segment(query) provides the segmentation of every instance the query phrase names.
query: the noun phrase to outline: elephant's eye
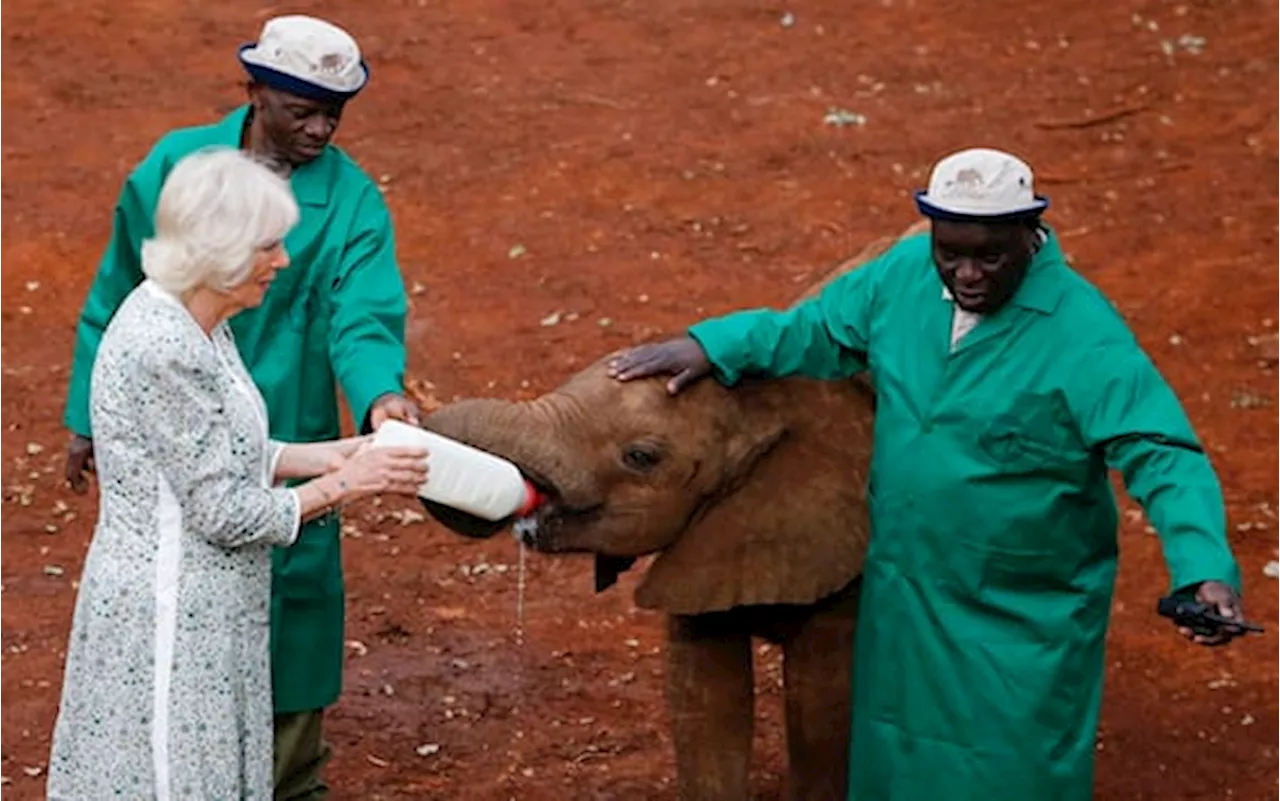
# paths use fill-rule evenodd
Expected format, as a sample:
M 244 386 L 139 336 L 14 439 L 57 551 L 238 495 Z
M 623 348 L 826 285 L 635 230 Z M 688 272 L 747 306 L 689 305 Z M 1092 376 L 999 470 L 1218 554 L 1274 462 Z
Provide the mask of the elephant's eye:
M 654 450 L 635 446 L 631 446 L 625 449 L 622 454 L 622 461 L 627 468 L 640 472 L 648 472 L 658 465 L 662 456 Z

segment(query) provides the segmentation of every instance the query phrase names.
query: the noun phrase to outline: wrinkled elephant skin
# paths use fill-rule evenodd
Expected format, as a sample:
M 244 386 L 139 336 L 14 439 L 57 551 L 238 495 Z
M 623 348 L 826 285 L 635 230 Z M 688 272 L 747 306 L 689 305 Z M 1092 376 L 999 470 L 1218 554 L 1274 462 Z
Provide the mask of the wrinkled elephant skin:
M 485 399 L 459 401 L 434 412 L 425 427 L 512 460 L 550 499 L 522 528 L 526 544 L 544 553 L 593 553 L 604 571 L 645 555 L 655 555 L 635 592 L 636 604 L 669 614 L 667 689 L 680 799 L 739 801 L 747 797 L 753 721 L 752 636 L 782 644 L 788 752 L 788 798 L 810 801 L 845 798 L 853 637 L 860 572 L 869 534 L 864 491 L 871 444 L 873 406 L 871 389 L 862 382 L 746 381 L 729 390 L 707 379 L 672 398 L 659 378 L 622 383 L 606 376 L 605 358 L 584 369 L 552 392 L 525 404 Z M 486 537 L 502 529 L 429 505 L 432 514 L 455 531 Z M 832 272 L 852 269 L 893 242 L 883 239 Z

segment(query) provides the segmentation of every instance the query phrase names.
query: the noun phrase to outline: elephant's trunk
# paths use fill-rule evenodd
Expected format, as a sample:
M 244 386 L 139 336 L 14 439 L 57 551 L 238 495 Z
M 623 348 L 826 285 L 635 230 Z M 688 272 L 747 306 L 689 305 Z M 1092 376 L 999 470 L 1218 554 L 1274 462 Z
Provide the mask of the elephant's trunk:
M 489 399 L 461 400 L 442 407 L 429 415 L 423 424 L 426 428 L 441 435 L 514 460 L 517 454 L 511 453 L 512 437 L 507 433 L 527 428 L 530 415 L 528 404 Z
M 442 407 L 427 417 L 424 424 L 427 429 L 504 458 L 514 463 L 530 478 L 570 507 L 587 508 L 599 503 L 600 491 L 590 471 L 581 463 L 573 436 L 574 426 L 568 418 L 566 404 L 558 403 L 555 396 L 545 396 L 534 401 L 520 403 L 489 399 L 464 400 Z

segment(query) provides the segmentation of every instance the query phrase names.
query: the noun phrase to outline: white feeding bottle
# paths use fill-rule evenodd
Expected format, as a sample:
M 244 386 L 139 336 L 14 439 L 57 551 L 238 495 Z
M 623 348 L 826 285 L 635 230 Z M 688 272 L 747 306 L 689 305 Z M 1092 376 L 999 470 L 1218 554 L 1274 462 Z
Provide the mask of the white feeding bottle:
M 542 502 L 542 495 L 520 472 L 518 468 L 509 461 L 419 427 L 389 419 L 376 429 L 373 446 L 398 446 L 419 447 L 427 449 L 428 478 L 418 489 L 418 496 L 493 522 L 528 515 Z

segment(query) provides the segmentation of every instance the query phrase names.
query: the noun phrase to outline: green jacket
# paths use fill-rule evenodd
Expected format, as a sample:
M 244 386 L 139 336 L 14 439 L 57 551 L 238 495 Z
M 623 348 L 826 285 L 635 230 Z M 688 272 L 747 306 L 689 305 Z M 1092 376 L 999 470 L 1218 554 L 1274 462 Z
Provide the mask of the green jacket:
M 336 385 L 340 386 L 358 426 L 374 400 L 384 393 L 402 391 L 405 361 L 404 328 L 407 301 L 396 261 L 391 218 L 378 188 L 346 154 L 331 145 L 317 159 L 294 170 L 291 181 L 302 217 L 285 242 L 292 264 L 278 274 L 260 307 L 242 312 L 230 321 L 238 347 L 268 405 L 272 438 L 290 442 L 326 441 L 341 435 Z M 344 640 L 344 593 L 340 546 L 340 521 L 336 513 L 307 523 L 294 546 L 274 551 L 271 625 L 275 707 L 278 712 L 306 711 L 333 704 L 341 689 Z M 174 163 L 191 152 L 210 145 L 239 146 L 248 108 L 243 106 L 213 125 L 174 130 L 161 138 L 125 182 L 116 207 L 112 235 L 80 317 L 64 421 L 72 431 L 89 436 L 89 385 L 91 366 L 104 329 L 122 300 L 143 279 L 139 259 L 140 242 L 152 234 L 153 212 L 163 183 Z
M 859 801 L 1085 801 L 1091 797 L 1096 729 L 1104 676 L 1104 644 L 1116 570 L 1118 517 L 1107 468 L 1117 469 L 1159 533 L 1174 589 L 1216 579 L 1239 588 L 1239 572 L 1226 540 L 1224 503 L 1218 480 L 1177 399 L 1109 302 L 1066 264 L 1053 235 L 1034 259 L 1024 283 L 1008 305 L 983 320 L 950 351 L 951 305 L 933 266 L 928 234 L 907 238 L 875 261 L 834 281 L 819 295 L 785 311 L 749 310 L 702 322 L 689 331 L 706 349 L 721 382 L 732 385 L 745 373 L 837 379 L 869 369 L 877 390 L 874 448 L 868 486 L 872 531 L 858 620 L 849 798 Z

